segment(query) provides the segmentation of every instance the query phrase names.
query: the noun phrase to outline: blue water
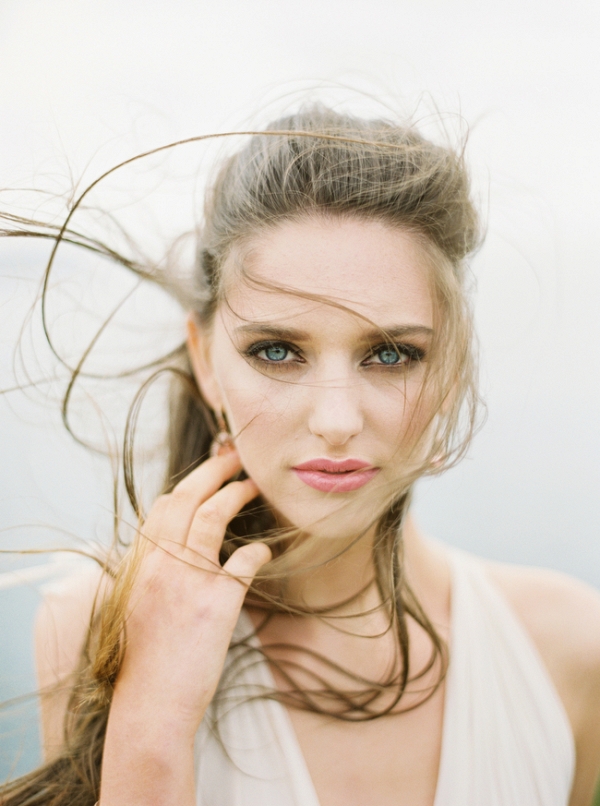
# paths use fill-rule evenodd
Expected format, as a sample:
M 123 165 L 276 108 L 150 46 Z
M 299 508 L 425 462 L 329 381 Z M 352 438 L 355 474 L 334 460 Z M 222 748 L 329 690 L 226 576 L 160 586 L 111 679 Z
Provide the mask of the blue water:
M 0 781 L 20 775 L 34 768 L 40 761 L 39 709 L 36 697 L 31 695 L 36 691 L 33 646 L 33 627 L 34 615 L 40 600 L 39 593 L 35 587 L 22 585 L 8 590 L 0 590 L 0 701 L 3 705 L 0 711 Z

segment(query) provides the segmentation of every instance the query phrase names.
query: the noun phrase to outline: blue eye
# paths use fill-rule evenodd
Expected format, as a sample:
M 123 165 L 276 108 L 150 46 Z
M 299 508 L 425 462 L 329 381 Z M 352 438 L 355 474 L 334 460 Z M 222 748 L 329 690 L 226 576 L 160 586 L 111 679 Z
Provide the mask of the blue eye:
M 267 360 L 276 362 L 283 361 L 287 356 L 289 352 L 289 349 L 283 345 L 279 344 L 274 344 L 264 348 L 261 352 L 263 352 Z
M 278 364 L 287 366 L 298 363 L 299 357 L 297 351 L 289 345 L 284 342 L 272 342 L 260 342 L 251 346 L 246 352 L 250 356 L 260 361 L 264 364 Z
M 386 347 L 381 350 L 377 353 L 381 362 L 381 363 L 389 365 L 398 363 L 401 359 L 401 354 L 397 350 L 390 347 Z
M 419 362 L 423 360 L 425 355 L 423 350 L 413 345 L 403 344 L 384 344 L 374 349 L 366 362 L 367 365 L 391 366 L 405 367 L 409 365 L 413 362 Z

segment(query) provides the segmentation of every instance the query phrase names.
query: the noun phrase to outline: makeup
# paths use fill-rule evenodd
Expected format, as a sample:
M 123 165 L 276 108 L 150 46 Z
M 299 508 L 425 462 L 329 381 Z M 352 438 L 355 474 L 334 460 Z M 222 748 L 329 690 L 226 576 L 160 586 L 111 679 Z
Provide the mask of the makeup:
M 373 466 L 366 462 L 354 459 L 349 459 L 338 461 L 322 458 L 318 458 L 300 464 L 292 468 L 294 472 L 304 483 L 313 488 L 325 492 L 350 492 L 358 489 L 365 485 L 379 472 L 379 468 Z

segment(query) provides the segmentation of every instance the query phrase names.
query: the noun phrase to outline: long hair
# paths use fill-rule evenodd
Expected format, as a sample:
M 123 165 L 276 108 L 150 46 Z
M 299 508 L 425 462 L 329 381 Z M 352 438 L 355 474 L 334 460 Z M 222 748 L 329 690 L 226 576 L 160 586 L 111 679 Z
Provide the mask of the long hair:
M 191 283 L 172 289 L 208 330 L 220 304 L 227 304 L 227 258 L 258 234 L 285 221 L 321 216 L 378 221 L 411 233 L 419 241 L 428 262 L 435 315 L 434 341 L 421 395 L 427 412 L 426 425 L 403 447 L 408 460 L 404 476 L 389 493 L 385 509 L 377 515 L 373 553 L 374 583 L 397 639 L 397 660 L 387 679 L 368 682 L 355 677 L 356 695 L 339 692 L 315 675 L 315 689 L 295 685 L 294 664 L 280 663 L 282 673 L 290 683 L 290 691 L 265 693 L 290 705 L 353 721 L 373 719 L 399 709 L 409 681 L 438 666 L 438 681 L 442 680 L 445 667 L 444 645 L 406 581 L 402 559 L 402 526 L 415 480 L 425 474 L 439 473 L 463 457 L 475 427 L 478 400 L 471 314 L 467 291 L 467 259 L 480 242 L 478 219 L 471 198 L 463 150 L 428 142 L 412 125 L 356 118 L 316 105 L 272 123 L 265 131 L 251 134 L 245 146 L 223 163 L 206 195 L 203 222 L 197 234 L 197 261 Z M 112 592 L 93 617 L 69 707 L 62 753 L 47 765 L 0 789 L 0 802 L 6 806 L 42 804 L 68 806 L 92 806 L 98 797 L 103 743 L 113 685 L 119 672 L 127 599 L 139 560 L 139 539 L 111 567 L 115 582 Z M 168 463 L 164 487 L 165 493 L 207 457 L 217 429 L 216 415 L 202 397 L 184 351 L 178 351 L 158 369 L 172 374 Z M 267 612 L 315 612 L 286 601 L 285 586 L 289 551 L 307 552 L 305 546 L 296 545 L 290 532 L 278 530 L 266 502 L 259 500 L 247 505 L 228 527 L 222 551 L 223 560 L 238 546 L 258 538 L 272 544 L 275 558 L 260 573 L 247 595 Z M 135 512 L 144 520 L 136 490 L 133 443 L 137 418 L 148 381 L 134 401 L 126 427 L 123 455 L 125 485 Z M 431 637 L 431 657 L 426 669 L 410 670 L 408 619 L 413 619 Z M 157 279 L 155 270 L 121 262 L 146 278 Z M 256 278 L 240 269 L 239 282 L 256 283 Z M 326 303 L 343 307 L 343 302 L 324 299 Z

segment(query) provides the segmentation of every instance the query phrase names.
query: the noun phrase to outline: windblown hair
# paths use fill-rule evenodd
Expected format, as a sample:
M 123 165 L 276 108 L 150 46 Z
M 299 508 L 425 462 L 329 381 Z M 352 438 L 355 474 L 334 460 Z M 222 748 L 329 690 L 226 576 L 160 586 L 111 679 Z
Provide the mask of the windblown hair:
M 355 694 L 339 693 L 314 673 L 315 689 L 295 685 L 294 664 L 280 663 L 280 671 L 290 685 L 290 691 L 266 693 L 292 706 L 325 713 L 350 721 L 373 719 L 402 709 L 401 700 L 408 683 L 438 666 L 440 683 L 446 667 L 445 647 L 407 584 L 402 563 L 402 525 L 410 500 L 411 486 L 419 476 L 440 472 L 464 456 L 475 426 L 478 401 L 471 312 L 468 299 L 466 260 L 480 242 L 478 219 L 471 198 L 463 151 L 429 142 L 414 127 L 381 120 L 364 120 L 315 106 L 274 122 L 266 131 L 252 134 L 243 148 L 225 161 L 207 193 L 202 225 L 198 234 L 197 268 L 183 300 L 204 328 L 210 328 L 218 305 L 227 303 L 228 282 L 232 282 L 228 261 L 233 252 L 282 222 L 325 217 L 372 220 L 410 232 L 419 241 L 428 261 L 435 312 L 435 336 L 421 397 L 427 413 L 426 426 L 405 445 L 406 474 L 390 492 L 387 508 L 379 514 L 373 552 L 376 586 L 397 638 L 398 659 L 387 680 L 368 683 L 336 667 L 357 685 Z M 139 560 L 139 538 L 114 569 L 115 583 L 111 594 L 94 616 L 69 706 L 62 754 L 40 769 L 0 789 L 0 803 L 10 806 L 41 804 L 68 806 L 92 806 L 98 797 L 103 742 L 113 686 L 122 657 L 127 599 Z M 166 492 L 207 457 L 216 432 L 216 415 L 202 398 L 186 357 L 173 360 L 167 370 L 173 373 Z M 259 500 L 247 505 L 228 527 L 221 560 L 247 541 L 261 539 L 272 544 L 275 559 L 262 570 L 247 596 L 266 611 L 308 612 L 285 601 L 286 554 L 301 549 L 290 534 L 277 530 L 268 506 Z M 408 619 L 412 619 L 430 635 L 432 650 L 428 668 L 410 671 Z M 133 507 L 142 517 L 135 490 L 131 444 L 142 391 L 133 406 L 125 439 L 125 481 Z M 255 284 L 259 281 L 242 268 L 234 281 Z M 338 299 L 324 302 L 344 308 Z

